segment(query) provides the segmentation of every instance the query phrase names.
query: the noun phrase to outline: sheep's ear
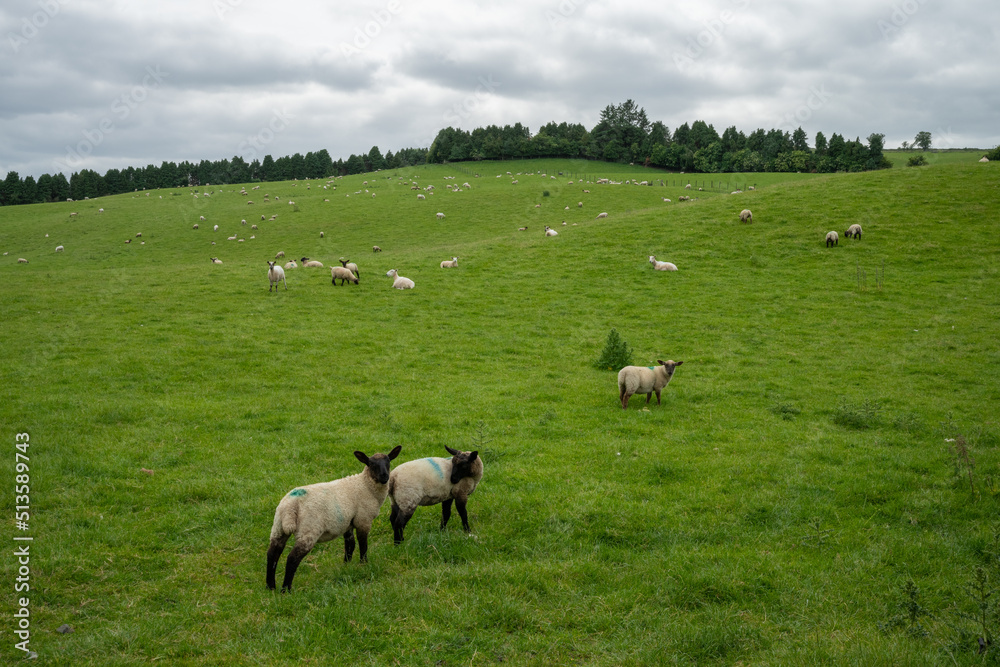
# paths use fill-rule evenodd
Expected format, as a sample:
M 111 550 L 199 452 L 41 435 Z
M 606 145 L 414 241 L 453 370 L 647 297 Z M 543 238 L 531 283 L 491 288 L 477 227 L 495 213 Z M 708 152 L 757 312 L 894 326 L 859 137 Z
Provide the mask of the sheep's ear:
M 460 455 L 460 451 L 445 445 L 445 449 L 451 454 L 454 456 Z
M 398 445 L 389 452 L 387 456 L 389 460 L 395 459 L 399 454 L 401 450 L 401 445 Z
M 470 463 L 476 460 L 478 456 L 478 450 L 474 451 L 472 451 L 469 457 L 469 463 Z
M 684 363 L 683 361 L 678 361 L 674 364 L 677 366 L 678 366 Z
M 354 453 L 355 457 L 366 466 L 369 464 L 369 457 L 362 452 L 355 450 Z
M 660 359 L 658 359 L 657 362 L 660 365 L 662 365 L 666 366 L 667 364 L 668 363 Z

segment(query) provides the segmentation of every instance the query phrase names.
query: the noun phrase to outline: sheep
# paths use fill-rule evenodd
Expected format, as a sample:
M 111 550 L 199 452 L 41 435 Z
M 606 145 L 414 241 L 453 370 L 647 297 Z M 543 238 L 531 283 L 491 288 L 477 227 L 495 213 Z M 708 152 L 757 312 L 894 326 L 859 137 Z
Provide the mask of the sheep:
M 391 269 L 386 273 L 387 277 L 393 278 L 393 288 L 400 289 L 411 289 L 415 287 L 415 283 L 411 279 L 398 275 L 397 269 Z
M 627 366 L 620 370 L 618 377 L 619 394 L 622 408 L 626 410 L 631 395 L 638 393 L 647 393 L 647 405 L 655 391 L 657 398 L 657 404 L 660 404 L 661 391 L 670 381 L 677 366 L 681 365 L 683 362 L 657 360 L 659 366 L 653 367 Z
M 366 466 L 361 473 L 328 482 L 297 487 L 284 496 L 276 508 L 267 555 L 266 585 L 271 591 L 276 588 L 275 578 L 278 561 L 290 536 L 295 533 L 297 539 L 286 561 L 282 592 L 290 591 L 295 572 L 301 561 L 317 543 L 344 536 L 344 562 L 350 562 L 355 548 L 355 540 L 352 531 L 356 531 L 361 563 L 367 563 L 368 537 L 372 524 L 387 496 L 391 463 L 399 454 L 402 446 L 396 446 L 387 454 L 374 454 L 370 457 L 357 450 L 353 455 Z
M 336 280 L 341 279 L 341 286 L 346 282 L 351 282 L 354 284 L 358 284 L 359 282 L 358 278 L 348 269 L 344 267 L 331 267 L 332 284 L 337 285 Z
M 544 235 L 547 237 L 553 237 L 558 235 L 557 231 L 547 226 L 545 226 Z
M 199 229 L 199 226 L 196 222 L 193 226 L 194 231 Z
M 325 236 L 323 231 L 321 231 L 319 235 L 321 237 L 319 238 L 324 238 L 324 236 Z
M 393 527 L 394 544 L 399 546 L 404 540 L 404 528 L 418 506 L 429 506 L 442 503 L 442 518 L 439 529 L 444 530 L 449 520 L 453 501 L 462 520 L 463 528 L 466 532 L 471 532 L 466 508 L 467 500 L 483 477 L 484 467 L 478 451 L 461 451 L 445 446 L 453 458 L 431 457 L 414 460 L 401 464 L 390 473 L 388 494 L 391 499 L 390 523 Z
M 70 215 L 70 217 L 76 217 L 78 216 L 78 212 L 72 212 L 68 215 Z M 69 201 L 71 201 L 70 199 Z
M 63 245 L 59 245 L 55 248 L 54 252 L 62 252 L 64 251 L 64 247 Z
M 275 258 L 276 260 L 281 258 L 285 257 L 285 252 L 283 251 L 278 251 L 280 252 L 276 253 Z
M 300 261 L 302 262 L 302 267 L 317 268 L 322 268 L 325 266 L 320 262 L 315 260 L 311 260 L 306 257 L 302 257 Z
M 268 267 L 269 291 L 270 293 L 272 287 L 277 291 L 277 284 L 280 282 L 284 284 L 286 291 L 287 289 L 287 283 L 285 280 L 284 270 L 273 261 L 267 261 Z
M 752 212 L 748 209 L 743 209 L 739 214 L 740 221 L 744 223 L 753 223 L 752 216 Z
M 103 213 L 104 211 L 104 209 L 103 208 L 99 208 L 98 211 L 99 213 Z
M 685 189 L 686 189 L 690 190 L 692 187 L 693 186 L 689 183 L 685 185 Z
M 231 241 L 236 240 L 238 239 L 238 235 L 232 235 L 234 236 L 227 237 L 227 240 Z
M 527 226 L 523 226 L 525 227 L 520 227 L 519 226 L 518 231 L 525 231 L 528 229 Z
M 212 257 L 210 261 L 214 264 L 223 264 L 223 263 L 220 259 L 216 257 Z
M 17 263 L 24 264 L 28 264 L 29 262 L 29 260 L 25 258 L 19 258 L 17 261 Z
M 135 234 L 136 238 L 138 238 L 142 236 L 142 233 L 140 232 Z
M 846 238 L 852 238 L 860 240 L 862 233 L 862 229 L 860 225 L 855 223 L 856 224 L 852 224 L 844 234 Z
M 839 237 L 837 231 L 831 231 L 826 234 L 825 241 L 827 247 L 834 245 L 839 245 Z
M 218 231 L 219 227 L 216 223 L 213 228 L 213 231 Z
M 382 250 L 379 246 L 375 245 L 372 248 L 372 252 L 374 253 L 378 252 L 382 252 Z
M 251 229 L 254 230 L 258 230 L 258 226 L 255 224 L 253 225 L 251 225 Z
M 669 262 L 660 261 L 656 260 L 655 256 L 649 256 L 649 261 L 653 266 L 654 270 L 661 271 L 677 271 L 677 267 L 673 263 Z
M 200 219 L 201 221 L 205 221 L 205 217 L 202 215 L 201 214 Z
M 596 220 L 597 219 L 607 218 L 608 214 L 607 212 L 602 212 L 596 216 Z
M 125 244 L 129 244 L 131 243 L 131 239 L 126 239 L 125 242 Z
M 357 264 L 353 262 L 348 261 L 341 257 L 339 260 L 344 268 L 345 268 L 352 272 L 359 280 L 360 274 Z
M 576 205 L 579 207 L 583 207 L 583 202 L 581 201 Z
M 292 269 L 297 268 L 297 264 L 296 264 L 295 260 L 290 260 L 284 265 L 284 269 Z
M 424 200 L 426 199 L 425 195 L 421 194 L 418 194 L 417 197 L 418 200 Z
M 440 263 L 440 268 L 457 268 L 458 262 L 458 258 L 454 256 L 452 260 L 445 260 Z
M 445 218 L 445 214 L 441 212 L 438 212 L 436 215 L 437 219 L 443 219 Z

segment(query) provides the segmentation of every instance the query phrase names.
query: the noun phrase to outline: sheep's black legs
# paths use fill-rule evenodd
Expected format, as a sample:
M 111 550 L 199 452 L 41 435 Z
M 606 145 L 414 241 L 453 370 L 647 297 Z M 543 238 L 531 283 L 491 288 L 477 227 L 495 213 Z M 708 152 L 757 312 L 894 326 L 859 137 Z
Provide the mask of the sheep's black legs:
M 290 592 L 292 581 L 296 571 L 301 561 L 311 550 L 311 546 L 308 547 L 297 541 L 290 553 L 286 562 L 286 566 L 282 588 L 282 592 Z
M 450 518 L 453 500 L 449 499 L 442 502 L 442 517 L 440 525 L 440 530 L 444 530 Z
M 344 543 L 345 549 L 344 562 L 350 562 L 353 556 L 355 549 L 355 540 L 351 527 L 347 531 L 344 535 Z
M 463 529 L 467 532 L 472 532 L 469 525 L 466 507 L 467 501 L 460 498 L 457 499 L 455 504 L 462 521 Z
M 266 582 L 268 589 L 273 590 L 276 588 L 276 570 L 278 562 L 287 542 L 288 536 L 284 536 L 271 542 L 267 552 L 267 561 Z
M 398 545 L 402 543 L 404 539 L 404 529 L 412 514 L 406 515 L 399 511 L 397 506 L 393 512 L 394 519 L 391 519 L 394 533 L 394 544 Z
M 629 400 L 629 396 L 624 386 L 620 387 L 620 398 L 623 409 L 627 409 L 628 402 Z
M 367 563 L 368 538 L 368 534 L 359 530 L 357 532 L 357 539 L 359 547 L 359 563 Z
M 661 401 L 661 391 L 656 389 L 655 393 L 657 398 L 657 405 L 661 404 L 660 399 Z
M 651 392 L 647 393 L 647 399 L 646 404 L 648 405 L 650 401 L 653 394 L 654 393 Z

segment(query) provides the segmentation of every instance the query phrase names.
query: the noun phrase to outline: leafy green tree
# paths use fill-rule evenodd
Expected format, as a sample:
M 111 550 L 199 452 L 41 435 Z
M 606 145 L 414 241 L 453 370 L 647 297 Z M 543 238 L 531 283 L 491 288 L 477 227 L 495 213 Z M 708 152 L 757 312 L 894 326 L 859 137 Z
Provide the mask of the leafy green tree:
M 22 199 L 23 203 L 36 203 L 41 201 L 38 197 L 38 191 L 37 184 L 33 176 L 29 175 L 24 178 L 22 186 Z
M 809 150 L 806 133 L 801 126 L 796 129 L 792 135 L 792 149 L 795 151 L 805 151 Z
M 275 170 L 275 163 L 273 157 L 269 154 L 264 156 L 260 169 L 260 178 L 264 181 L 268 181 L 277 180 Z
M 930 149 L 932 140 L 932 136 L 930 132 L 924 131 L 919 131 L 914 140 L 914 146 L 919 147 L 921 150 L 926 151 Z
M 381 170 L 386 168 L 386 162 L 378 147 L 379 146 L 373 146 L 368 153 L 368 162 L 372 171 Z
M 826 155 L 828 146 L 826 138 L 822 132 L 817 132 L 815 143 L 815 153 L 817 156 L 821 156 Z
M 0 185 L 0 205 L 16 205 L 22 203 L 22 183 L 18 173 L 14 171 L 9 171 L 5 179 Z

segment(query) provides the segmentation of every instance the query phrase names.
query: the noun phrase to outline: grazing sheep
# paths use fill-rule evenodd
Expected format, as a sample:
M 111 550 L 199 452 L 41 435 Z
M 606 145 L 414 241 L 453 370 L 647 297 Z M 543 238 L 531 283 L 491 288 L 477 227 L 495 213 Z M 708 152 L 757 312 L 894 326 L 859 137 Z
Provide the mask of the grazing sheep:
M 342 256 L 339 260 L 343 267 L 354 273 L 357 278 L 360 279 L 360 273 L 357 264 L 344 259 Z
M 129 244 L 131 243 L 131 239 L 126 239 L 125 242 L 125 244 Z
M 72 212 L 68 215 L 70 215 L 70 217 L 76 217 L 78 216 L 78 212 Z M 69 201 L 71 201 L 70 199 Z
M 440 263 L 440 268 L 457 268 L 458 262 L 458 258 L 454 256 L 452 260 L 445 260 Z
M 581 200 L 577 205 L 578 207 L 582 207 L 583 206 L 583 202 Z
M 620 399 L 623 410 L 627 408 L 631 395 L 638 393 L 647 393 L 647 405 L 654 391 L 657 397 L 657 404 L 660 404 L 661 391 L 670 381 L 676 367 L 684 362 L 656 360 L 659 366 L 653 367 L 626 366 L 618 373 L 618 382 Z
M 607 212 L 602 212 L 596 216 L 596 220 L 597 219 L 607 218 L 608 214 Z
M 287 269 L 292 269 L 297 268 L 297 264 L 296 264 L 295 260 L 291 260 L 285 263 L 284 268 Z
M 220 259 L 216 257 L 212 257 L 210 261 L 214 264 L 223 264 L 223 263 Z
M 425 195 L 421 194 L 418 194 L 417 197 L 418 200 L 424 200 L 426 199 Z
M 752 216 L 752 212 L 748 209 L 743 209 L 739 214 L 740 221 L 744 223 L 753 223 Z
M 443 219 L 445 218 L 445 214 L 441 212 L 438 212 L 436 215 L 437 219 Z
M 557 231 L 547 226 L 545 226 L 544 235 L 547 237 L 553 237 L 558 235 Z
M 335 267 L 331 267 L 332 284 L 337 285 L 336 280 L 341 279 L 341 286 L 346 282 L 351 282 L 354 284 L 358 284 L 359 282 L 358 278 L 348 269 L 344 267 Z
M 281 258 L 285 257 L 285 252 L 283 251 L 278 251 L 280 252 L 276 253 L 275 258 L 276 260 Z
M 302 262 L 302 267 L 317 268 L 322 268 L 325 266 L 320 262 L 315 260 L 311 260 L 306 257 L 302 257 L 300 261 Z
M 99 208 L 98 212 L 103 214 L 104 210 L 103 208 Z
M 665 262 L 656 260 L 654 255 L 649 256 L 649 261 L 653 266 L 654 270 L 663 271 L 677 271 L 677 266 L 670 262 Z
M 195 230 L 199 229 L 199 226 L 196 222 L 193 226 L 194 231 Z
M 60 245 L 55 248 L 54 252 L 63 252 L 64 250 L 64 246 L 62 245 Z
M 846 238 L 852 238 L 860 240 L 862 233 L 862 227 L 858 224 L 852 224 L 844 234 Z
M 826 234 L 825 240 L 827 248 L 833 245 L 839 245 L 839 237 L 837 231 L 831 231 Z
M 258 226 L 255 224 L 253 225 L 251 225 L 251 229 L 254 230 L 258 230 Z
M 283 497 L 276 509 L 267 552 L 266 586 L 273 591 L 276 586 L 275 578 L 278 561 L 290 535 L 295 534 L 296 540 L 286 562 L 282 591 L 290 591 L 295 572 L 301 561 L 317 543 L 343 536 L 345 547 L 344 562 L 350 562 L 355 548 L 354 530 L 360 550 L 360 562 L 367 562 L 368 537 L 372 524 L 387 496 L 391 462 L 399 454 L 401 447 L 397 446 L 387 454 L 373 454 L 370 458 L 360 451 L 354 451 L 354 456 L 365 465 L 365 470 L 358 474 L 323 483 L 318 483 L 295 488 Z
M 234 235 L 230 237 L 227 237 L 227 240 L 233 241 L 238 239 L 238 235 Z
M 372 247 L 372 251 L 373 253 L 378 252 L 382 252 L 382 249 L 378 246 L 376 245 Z
M 201 221 L 205 221 L 205 217 L 202 215 L 201 214 L 200 219 Z
M 24 258 L 19 258 L 17 261 L 17 263 L 25 264 L 29 263 L 28 259 Z
M 393 528 L 394 544 L 399 545 L 404 541 L 404 528 L 418 506 L 429 506 L 442 503 L 442 518 L 439 529 L 444 530 L 449 520 L 453 501 L 461 518 L 464 531 L 470 532 L 466 507 L 467 501 L 483 476 L 484 467 L 478 451 L 464 452 L 445 446 L 453 458 L 432 457 L 410 461 L 400 465 L 390 473 L 388 494 L 391 500 L 390 522 Z
M 689 182 L 686 186 L 685 184 L 685 189 L 691 190 L 692 186 Z
M 142 236 L 142 233 L 140 232 L 135 234 L 136 238 L 138 238 Z
M 324 232 L 321 231 L 320 234 L 320 238 L 324 238 Z
M 415 287 L 415 283 L 410 279 L 398 275 L 397 269 L 392 269 L 387 272 L 386 276 L 393 278 L 393 288 L 400 289 L 411 289 Z
M 218 231 L 219 227 L 216 223 L 213 228 L 213 231 Z
M 525 227 L 520 227 L 519 226 L 518 231 L 525 231 L 527 230 L 527 226 L 523 226 Z
M 268 267 L 269 291 L 270 293 L 272 286 L 276 291 L 278 282 L 283 283 L 287 291 L 287 285 L 283 268 L 279 266 L 273 261 L 267 261 Z

